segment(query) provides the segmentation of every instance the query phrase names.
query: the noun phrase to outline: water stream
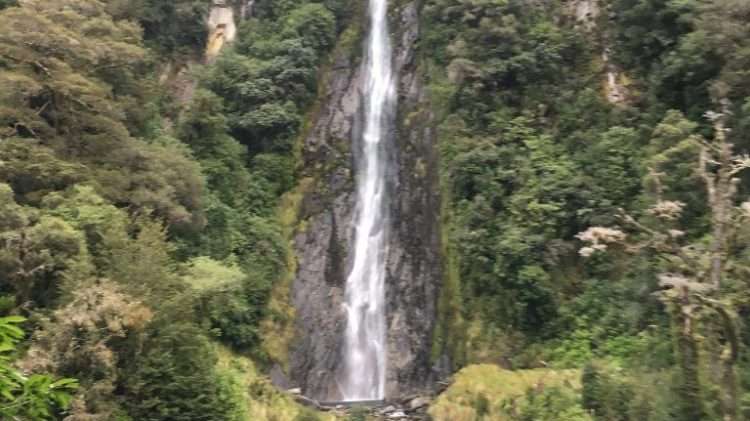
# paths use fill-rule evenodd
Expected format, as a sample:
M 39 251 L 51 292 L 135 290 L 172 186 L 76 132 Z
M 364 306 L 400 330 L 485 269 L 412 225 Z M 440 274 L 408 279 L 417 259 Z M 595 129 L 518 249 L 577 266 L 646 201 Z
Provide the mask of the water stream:
M 385 270 L 388 228 L 386 176 L 387 172 L 387 146 L 388 118 L 395 104 L 395 89 L 392 71 L 391 49 L 387 21 L 387 0 L 369 0 L 369 34 L 365 50 L 366 76 L 364 90 L 365 124 L 362 142 L 362 155 L 358 163 L 357 194 L 357 215 L 353 267 L 346 281 L 345 304 L 347 318 L 344 342 L 344 369 L 338 383 L 344 401 L 383 399 L 385 394 L 386 360 Z

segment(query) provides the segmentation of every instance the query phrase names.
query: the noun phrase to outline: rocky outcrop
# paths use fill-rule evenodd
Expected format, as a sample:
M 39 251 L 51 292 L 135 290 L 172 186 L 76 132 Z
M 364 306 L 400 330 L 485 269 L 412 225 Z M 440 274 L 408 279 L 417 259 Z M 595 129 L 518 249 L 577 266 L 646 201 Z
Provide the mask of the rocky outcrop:
M 591 36 L 597 37 L 597 44 L 603 46 L 601 57 L 602 66 L 605 78 L 602 85 L 605 96 L 611 104 L 622 104 L 627 102 L 629 95 L 628 83 L 630 81 L 623 71 L 610 58 L 611 35 L 606 27 L 597 27 L 597 20 L 601 14 L 605 14 L 610 20 L 617 16 L 610 8 L 611 5 L 602 7 L 597 0 L 575 0 L 567 3 L 570 13 L 577 25 L 582 25 Z
M 224 45 L 234 40 L 236 34 L 235 7 L 231 4 L 224 0 L 214 0 L 211 5 L 207 24 L 209 29 L 209 38 L 208 38 L 205 52 L 207 61 L 210 62 L 216 57 Z M 239 5 L 241 9 L 240 19 L 244 19 L 245 11 L 247 7 L 244 2 Z
M 313 120 L 312 127 L 302 143 L 303 171 L 316 180 L 305 194 L 300 211 L 301 223 L 293 243 L 299 264 L 290 299 L 296 310 L 296 335 L 289 354 L 289 383 L 299 387 L 304 395 L 322 401 L 335 401 L 341 397 L 336 384 L 341 355 L 345 319 L 342 311 L 343 289 L 352 261 L 351 245 L 354 238 L 355 195 L 354 167 L 358 154 L 363 115 L 361 106 L 363 70 L 361 60 L 344 51 L 336 57 L 328 78 L 329 82 Z M 438 220 L 440 205 L 438 193 L 437 154 L 433 124 L 434 116 L 427 103 L 415 60 L 415 46 L 419 38 L 418 6 L 413 2 L 401 7 L 390 27 L 399 33 L 394 41 L 394 63 L 399 80 L 399 104 L 391 136 L 393 172 L 389 185 L 392 190 L 390 206 L 391 225 L 386 274 L 388 335 L 387 398 L 393 398 L 424 389 L 445 371 L 432 363 L 429 353 L 435 317 L 437 293 L 442 280 Z
M 608 101 L 613 104 L 619 104 L 625 102 L 628 98 L 627 78 L 623 72 L 609 59 L 609 48 L 606 46 L 602 54 L 602 61 L 606 76 L 604 83 L 604 92 Z
M 584 25 L 587 29 L 591 30 L 596 26 L 595 20 L 599 12 L 600 8 L 596 0 L 575 0 L 568 3 L 568 6 L 572 15 L 577 23 Z

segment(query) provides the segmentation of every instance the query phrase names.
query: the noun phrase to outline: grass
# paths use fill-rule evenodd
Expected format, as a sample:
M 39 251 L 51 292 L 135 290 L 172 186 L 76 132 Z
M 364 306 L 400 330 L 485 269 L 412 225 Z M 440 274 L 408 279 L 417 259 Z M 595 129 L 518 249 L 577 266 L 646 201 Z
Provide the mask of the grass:
M 428 412 L 435 421 L 473 421 L 479 419 L 477 409 L 485 413 L 480 418 L 484 421 L 505 421 L 509 420 L 502 408 L 513 407 L 517 410 L 523 404 L 527 389 L 539 390 L 552 385 L 579 391 L 580 387 L 580 371 L 575 369 L 565 370 L 538 369 L 509 371 L 492 364 L 478 364 L 465 367 L 456 374 L 454 383 L 432 403 Z
M 234 402 L 237 409 L 231 416 L 231 421 L 254 421 L 258 420 L 277 421 L 292 421 L 301 413 L 307 414 L 313 411 L 318 421 L 333 421 L 337 419 L 331 414 L 314 411 L 299 405 L 288 395 L 275 388 L 267 377 L 258 372 L 253 361 L 246 357 L 236 354 L 226 347 L 218 346 L 218 352 L 219 358 L 217 370 L 229 385 L 231 398 Z

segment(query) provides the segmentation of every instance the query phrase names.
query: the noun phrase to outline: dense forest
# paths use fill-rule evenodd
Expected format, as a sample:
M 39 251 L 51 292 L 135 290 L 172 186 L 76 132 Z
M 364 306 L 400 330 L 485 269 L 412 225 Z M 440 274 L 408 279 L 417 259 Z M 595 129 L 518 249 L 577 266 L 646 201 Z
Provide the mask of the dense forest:
M 441 254 L 445 273 L 437 298 L 431 358 L 450 355 L 451 386 L 433 399 L 427 415 L 437 420 L 532 420 L 681 421 L 750 419 L 750 169 L 750 61 L 750 1 L 736 0 L 392 0 L 393 39 L 401 37 L 397 11 L 412 3 L 419 10 L 419 38 L 413 51 L 434 125 L 438 162 L 439 177 Z M 304 156 L 302 138 L 309 133 L 341 53 L 359 62 L 364 34 L 364 0 L 257 0 L 246 19 L 239 19 L 235 38 L 207 61 L 204 55 L 210 35 L 210 0 L 0 0 L 0 418 L 11 420 L 329 420 L 338 416 L 300 406 L 265 375 L 274 367 L 286 367 L 295 313 L 288 292 L 298 266 L 292 246 L 294 233 L 307 228 L 298 210 L 304 191 L 330 168 Z M 174 86 L 192 85 L 189 95 L 175 95 Z M 348 419 L 367 419 L 363 411 L 353 411 Z

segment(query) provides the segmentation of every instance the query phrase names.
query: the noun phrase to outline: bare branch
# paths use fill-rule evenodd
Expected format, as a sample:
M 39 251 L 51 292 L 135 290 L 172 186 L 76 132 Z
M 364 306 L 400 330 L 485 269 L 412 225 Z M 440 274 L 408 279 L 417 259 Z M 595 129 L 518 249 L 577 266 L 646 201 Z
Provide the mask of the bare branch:
M 651 229 L 640 223 L 623 209 L 618 207 L 618 212 L 621 219 L 625 222 L 642 231 L 651 235 L 657 235 L 658 233 Z
M 655 171 L 653 167 L 649 166 L 648 169 L 648 173 L 649 177 L 653 180 L 654 184 L 657 201 L 658 202 L 662 201 L 663 193 L 663 186 L 660 178 L 660 174 Z
M 739 339 L 735 328 L 735 324 L 732 316 L 729 311 L 725 308 L 725 304 L 718 300 L 712 299 L 699 294 L 692 294 L 696 299 L 703 304 L 715 310 L 720 316 L 722 320 L 722 324 L 730 346 L 730 353 L 729 357 L 731 362 L 733 363 L 737 361 L 739 354 Z

